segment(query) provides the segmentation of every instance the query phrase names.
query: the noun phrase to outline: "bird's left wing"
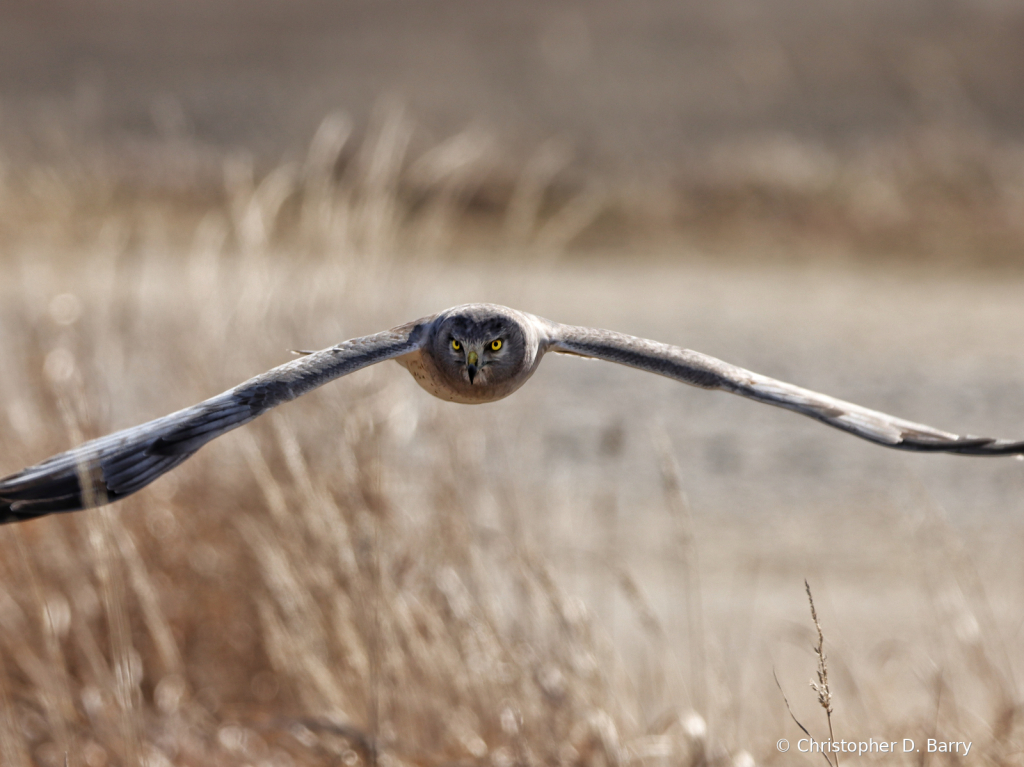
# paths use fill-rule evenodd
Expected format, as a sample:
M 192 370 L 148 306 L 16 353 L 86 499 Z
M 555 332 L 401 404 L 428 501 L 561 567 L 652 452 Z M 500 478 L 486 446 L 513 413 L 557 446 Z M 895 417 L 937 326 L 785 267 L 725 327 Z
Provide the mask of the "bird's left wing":
M 135 492 L 187 459 L 209 441 L 252 420 L 273 407 L 293 399 L 329 381 L 372 365 L 416 350 L 421 344 L 429 318 L 373 335 L 349 340 L 330 348 L 308 354 L 277 367 L 201 403 L 157 419 L 88 442 L 0 480 L 0 523 L 17 521 L 55 512 L 72 511 L 113 501 Z
M 946 452 L 968 455 L 1001 455 L 1024 454 L 1024 441 L 999 440 L 987 437 L 961 436 L 902 419 L 755 373 L 694 351 L 610 331 L 551 323 L 547 330 L 547 348 L 551 351 L 601 359 L 645 370 L 702 388 L 723 390 L 761 402 L 795 411 L 862 438 L 890 448 L 929 452 Z

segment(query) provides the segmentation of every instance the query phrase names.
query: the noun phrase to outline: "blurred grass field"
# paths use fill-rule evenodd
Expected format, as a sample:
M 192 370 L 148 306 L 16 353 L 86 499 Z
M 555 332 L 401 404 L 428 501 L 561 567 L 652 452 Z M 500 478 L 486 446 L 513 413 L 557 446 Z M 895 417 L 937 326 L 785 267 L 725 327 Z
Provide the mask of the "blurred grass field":
M 800 738 L 772 678 L 776 674 L 798 718 L 822 738 L 825 724 L 806 683 L 816 664 L 802 578 L 815 588 L 831 666 L 837 738 L 973 740 L 972 761 L 1013 765 L 1020 761 L 1019 686 L 1021 466 L 1016 462 L 899 455 L 779 412 L 584 361 L 552 360 L 518 396 L 483 409 L 454 406 L 428 398 L 397 366 L 380 366 L 338 382 L 214 443 L 169 476 L 113 507 L 0 529 L 0 758 L 5 765 L 224 765 L 385 764 L 573 765 L 790 763 L 811 758 L 775 750 L 779 737 Z M 883 274 L 859 259 L 764 263 L 725 237 L 714 247 L 652 239 L 643 254 L 586 246 L 608 205 L 586 189 L 559 193 L 541 151 L 480 220 L 470 191 L 487 164 L 471 133 L 413 154 L 407 117 L 393 109 L 355 146 L 343 116 L 327 117 L 300 161 L 262 170 L 237 153 L 213 156 L 222 183 L 133 192 L 109 153 L 15 167 L 4 177 L 0 338 L 3 358 L 0 466 L 11 472 L 80 441 L 189 405 L 285 360 L 288 348 L 319 348 L 467 300 L 498 300 L 563 321 L 602 324 L 701 349 L 750 367 L 940 426 L 1010 437 L 1021 429 L 1024 365 L 1013 344 L 1023 313 L 1018 272 L 891 264 Z M 161 167 L 172 168 L 184 147 L 170 145 Z M 914 753 L 907 764 L 937 761 Z

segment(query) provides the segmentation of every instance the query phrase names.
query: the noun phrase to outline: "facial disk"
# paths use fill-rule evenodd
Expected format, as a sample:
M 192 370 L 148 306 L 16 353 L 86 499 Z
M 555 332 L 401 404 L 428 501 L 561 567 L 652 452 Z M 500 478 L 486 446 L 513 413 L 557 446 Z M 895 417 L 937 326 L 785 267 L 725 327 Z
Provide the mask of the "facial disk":
M 484 305 L 471 305 L 443 318 L 433 330 L 430 354 L 431 362 L 452 392 L 451 400 L 469 402 L 491 401 L 506 396 L 517 388 L 532 373 L 532 360 L 526 361 L 526 337 L 519 321 L 513 316 L 495 312 L 494 308 Z
M 517 326 L 491 321 L 480 324 L 470 321 L 459 322 L 459 318 L 455 318 L 440 340 L 446 344 L 441 357 L 447 361 L 446 367 L 451 374 L 470 386 L 487 386 L 500 382 L 516 369 L 522 354 L 522 339 Z

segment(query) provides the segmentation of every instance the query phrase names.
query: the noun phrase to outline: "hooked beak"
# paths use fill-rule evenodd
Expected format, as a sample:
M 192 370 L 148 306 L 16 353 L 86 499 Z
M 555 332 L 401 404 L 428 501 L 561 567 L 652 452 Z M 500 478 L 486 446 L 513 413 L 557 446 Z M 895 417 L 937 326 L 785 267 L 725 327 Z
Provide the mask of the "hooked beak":
M 479 358 L 477 352 L 473 351 L 470 351 L 467 356 L 467 371 L 471 384 L 473 383 L 478 370 L 478 364 Z

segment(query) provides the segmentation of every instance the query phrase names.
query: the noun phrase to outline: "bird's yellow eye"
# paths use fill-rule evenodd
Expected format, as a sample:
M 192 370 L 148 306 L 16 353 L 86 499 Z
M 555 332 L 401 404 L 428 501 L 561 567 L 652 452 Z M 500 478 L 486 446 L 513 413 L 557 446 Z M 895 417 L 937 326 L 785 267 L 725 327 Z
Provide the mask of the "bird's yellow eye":
M 451 344 L 453 350 L 456 351 L 460 351 L 462 347 L 461 343 L 458 340 L 452 339 Z
M 496 339 L 491 342 L 490 347 L 493 351 L 497 351 L 501 349 L 502 345 L 502 341 L 500 339 Z

